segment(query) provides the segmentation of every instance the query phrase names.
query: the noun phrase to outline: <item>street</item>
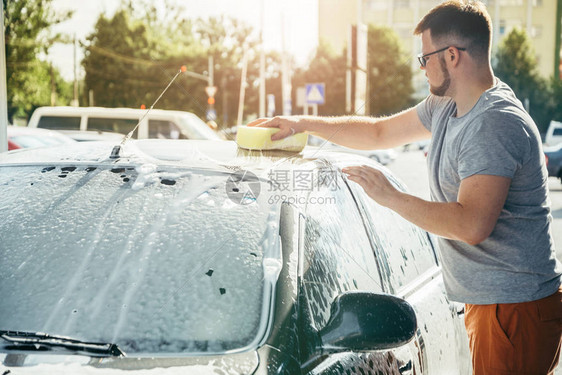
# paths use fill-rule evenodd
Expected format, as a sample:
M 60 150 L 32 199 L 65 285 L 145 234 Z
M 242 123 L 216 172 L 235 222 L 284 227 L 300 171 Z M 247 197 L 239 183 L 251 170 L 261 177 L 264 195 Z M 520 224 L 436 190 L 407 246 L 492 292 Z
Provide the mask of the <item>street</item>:
M 402 181 L 407 185 L 409 191 L 420 198 L 429 199 L 429 191 L 426 162 L 422 151 L 412 149 L 408 152 L 398 151 L 398 158 L 393 162 L 387 166 Z M 557 258 L 562 261 L 562 185 L 558 179 L 550 177 L 549 182 L 550 197 L 552 204 L 552 211 L 553 221 L 552 230 L 557 252 Z

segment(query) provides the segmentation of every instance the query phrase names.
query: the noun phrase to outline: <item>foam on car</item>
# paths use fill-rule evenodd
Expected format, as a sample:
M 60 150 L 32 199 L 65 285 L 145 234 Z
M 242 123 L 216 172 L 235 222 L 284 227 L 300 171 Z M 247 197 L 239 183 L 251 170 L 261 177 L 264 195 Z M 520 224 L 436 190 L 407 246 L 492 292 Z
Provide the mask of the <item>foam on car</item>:
M 236 142 L 240 148 L 252 150 L 279 150 L 297 152 L 301 152 L 307 143 L 308 135 L 304 133 L 298 133 L 280 140 L 274 141 L 270 140 L 272 135 L 280 130 L 277 128 L 238 126 Z

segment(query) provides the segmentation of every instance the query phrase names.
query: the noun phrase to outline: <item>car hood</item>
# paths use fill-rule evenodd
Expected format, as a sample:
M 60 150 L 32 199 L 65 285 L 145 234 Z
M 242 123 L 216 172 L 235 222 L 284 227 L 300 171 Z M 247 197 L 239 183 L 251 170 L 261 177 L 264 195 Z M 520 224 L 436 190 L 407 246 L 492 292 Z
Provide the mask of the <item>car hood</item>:
M 213 356 L 185 357 L 181 358 L 116 358 L 96 359 L 84 356 L 46 355 L 42 354 L 25 356 L 23 362 L 19 356 L 18 366 L 0 366 L 0 370 L 4 372 L 9 370 L 11 374 L 25 375 L 30 374 L 102 374 L 107 375 L 130 374 L 132 370 L 136 374 L 150 375 L 154 374 L 173 375 L 177 374 L 204 375 L 213 375 L 217 374 L 234 375 L 251 374 L 255 372 L 259 364 L 259 359 L 256 351 L 250 351 L 242 353 Z M 11 358 L 3 353 L 0 357 L 3 363 L 10 363 Z

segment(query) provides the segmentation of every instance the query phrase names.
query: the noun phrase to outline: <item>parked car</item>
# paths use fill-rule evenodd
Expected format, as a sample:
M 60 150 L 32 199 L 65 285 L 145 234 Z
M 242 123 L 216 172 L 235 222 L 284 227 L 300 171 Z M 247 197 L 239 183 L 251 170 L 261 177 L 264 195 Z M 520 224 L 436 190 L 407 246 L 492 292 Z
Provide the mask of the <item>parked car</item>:
M 140 122 L 138 130 L 133 134 L 133 138 L 188 139 L 205 140 L 203 139 L 216 140 L 221 139 L 218 134 L 194 114 L 189 112 L 154 109 L 147 114 L 147 110 L 126 108 L 78 107 L 39 107 L 33 113 L 27 126 L 34 128 L 36 127 L 56 130 L 66 133 L 71 137 L 79 131 L 96 131 L 128 134 Z
M 9 125 L 7 128 L 8 151 L 24 148 L 32 148 L 43 147 L 58 146 L 71 143 L 74 143 L 74 140 L 67 136 L 58 132 L 44 129 L 33 129 L 25 127 L 13 126 Z
M 414 146 L 415 150 L 420 150 L 424 152 L 425 153 L 428 148 L 430 144 L 431 139 L 424 139 L 426 140 L 417 141 L 413 143 L 407 144 L 402 147 L 403 151 L 406 152 L 410 151 Z
M 120 133 L 100 131 L 87 130 L 85 131 L 75 131 L 65 132 L 70 137 L 76 141 L 81 142 L 99 141 L 112 142 L 118 143 L 124 139 L 125 135 Z
M 544 147 L 544 151 L 545 155 L 548 172 L 549 177 L 556 177 L 562 180 L 562 143 L 557 146 L 551 147 Z
M 62 149 L 48 149 L 0 155 L 0 225 L 2 236 L 0 243 L 0 299 L 0 369 L 14 373 L 86 373 L 201 374 L 470 374 L 470 363 L 463 320 L 463 305 L 450 302 L 445 294 L 438 255 L 431 235 L 371 200 L 361 188 L 344 177 L 340 168 L 363 163 L 381 169 L 397 187 L 404 189 L 391 173 L 375 161 L 355 155 L 306 148 L 302 153 L 243 151 L 229 141 L 141 140 L 127 142 L 118 153 L 112 143 L 90 142 Z
M 320 148 L 324 151 L 331 151 L 349 153 L 358 155 L 369 158 L 383 165 L 387 165 L 393 161 L 397 158 L 397 152 L 393 149 L 369 150 L 361 150 L 349 148 L 342 146 L 338 145 L 315 136 L 309 135 L 309 139 L 308 144 L 312 146 L 316 146 Z
M 562 122 L 556 121 L 552 120 L 554 121 L 551 121 L 545 137 L 545 144 L 548 146 L 555 146 L 559 144 L 562 144 Z

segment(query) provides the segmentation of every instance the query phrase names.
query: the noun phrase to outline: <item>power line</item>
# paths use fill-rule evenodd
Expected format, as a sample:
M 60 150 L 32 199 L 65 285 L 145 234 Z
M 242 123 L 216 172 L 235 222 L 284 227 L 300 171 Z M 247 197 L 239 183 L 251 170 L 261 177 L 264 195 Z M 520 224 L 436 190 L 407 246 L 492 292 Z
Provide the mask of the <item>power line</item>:
M 93 52 L 118 60 L 132 64 L 138 64 L 148 66 L 155 66 L 164 64 L 161 61 L 147 60 L 140 58 L 132 57 L 124 55 L 119 54 L 107 49 L 100 47 L 92 45 L 86 47 L 83 43 L 79 43 L 84 47 Z

